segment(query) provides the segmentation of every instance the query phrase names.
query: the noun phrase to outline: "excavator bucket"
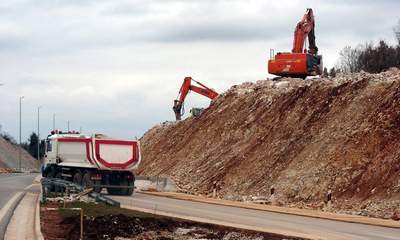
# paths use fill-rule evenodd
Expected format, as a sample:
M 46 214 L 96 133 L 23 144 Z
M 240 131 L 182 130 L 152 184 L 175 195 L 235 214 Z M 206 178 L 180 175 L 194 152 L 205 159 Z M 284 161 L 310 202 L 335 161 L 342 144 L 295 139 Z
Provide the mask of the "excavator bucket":
M 182 103 L 178 100 L 174 100 L 174 103 L 173 110 L 175 114 L 175 116 L 177 121 L 180 120 L 181 120 L 182 114 L 183 116 L 182 111 Z

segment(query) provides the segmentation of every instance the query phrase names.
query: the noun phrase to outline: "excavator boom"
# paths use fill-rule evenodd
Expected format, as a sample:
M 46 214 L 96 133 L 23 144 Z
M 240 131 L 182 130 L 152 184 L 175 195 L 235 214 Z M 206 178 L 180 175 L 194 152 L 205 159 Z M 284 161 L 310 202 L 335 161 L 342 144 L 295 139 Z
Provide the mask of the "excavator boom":
M 268 69 L 269 73 L 280 76 L 287 77 L 297 77 L 304 78 L 308 76 L 314 76 L 322 74 L 322 56 L 318 55 L 318 49 L 315 42 L 315 22 L 313 12 L 311 8 L 308 8 L 302 19 L 296 26 L 294 36 L 292 52 L 277 53 L 273 58 L 268 61 Z M 304 48 L 306 38 L 308 38 L 309 48 L 307 52 Z
M 218 93 L 212 89 L 199 82 L 195 80 L 190 77 L 185 77 L 185 78 L 179 92 L 179 98 L 175 100 L 174 99 L 174 104 L 173 108 L 176 118 L 176 120 L 181 120 L 181 118 L 183 114 L 183 108 L 185 99 L 189 92 L 190 91 L 192 91 L 209 98 L 212 99 L 216 98 L 218 95 Z M 193 82 L 199 85 L 199 86 L 192 85 L 192 81 Z

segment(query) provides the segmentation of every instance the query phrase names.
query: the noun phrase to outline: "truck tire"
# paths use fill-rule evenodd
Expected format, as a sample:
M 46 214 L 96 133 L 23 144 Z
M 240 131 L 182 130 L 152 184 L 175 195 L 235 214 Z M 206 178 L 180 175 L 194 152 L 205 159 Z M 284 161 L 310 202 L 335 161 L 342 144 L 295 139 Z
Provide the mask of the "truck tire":
M 86 172 L 83 177 L 82 182 L 82 187 L 85 188 L 93 188 L 93 191 L 99 193 L 101 192 L 101 187 L 93 187 L 94 185 L 99 185 L 101 184 L 100 181 L 94 181 L 91 179 L 91 175 L 90 172 Z
M 75 173 L 73 177 L 73 183 L 74 183 L 81 186 L 82 184 L 82 175 L 80 171 L 79 171 Z
M 127 189 L 127 196 L 132 196 L 132 195 L 134 191 L 134 184 L 133 183 L 128 186 L 132 186 L 132 188 Z
M 128 181 L 128 186 L 132 188 L 127 188 L 126 194 L 127 196 L 131 196 L 133 194 L 134 190 L 134 181 Z
M 128 193 L 128 188 L 119 188 L 121 189 L 117 189 L 119 190 L 119 194 L 122 195 L 127 195 Z M 123 187 L 128 186 L 128 180 L 124 179 L 123 178 L 120 182 L 120 187 L 121 185 Z
M 64 187 L 60 186 L 55 186 L 55 192 L 63 192 L 65 191 Z M 61 172 L 57 172 L 55 176 L 55 178 L 59 179 L 63 179 L 62 174 Z
M 122 195 L 131 196 L 133 193 L 134 188 L 120 188 L 119 190 L 119 194 Z M 123 179 L 122 181 L 121 179 L 120 185 L 124 187 L 129 187 L 134 185 L 134 182 L 132 181 L 126 180 L 128 179 Z
M 49 178 L 55 178 L 56 176 L 56 172 L 57 174 L 56 168 L 53 166 L 51 166 L 49 170 L 46 171 L 48 171 L 47 176 Z

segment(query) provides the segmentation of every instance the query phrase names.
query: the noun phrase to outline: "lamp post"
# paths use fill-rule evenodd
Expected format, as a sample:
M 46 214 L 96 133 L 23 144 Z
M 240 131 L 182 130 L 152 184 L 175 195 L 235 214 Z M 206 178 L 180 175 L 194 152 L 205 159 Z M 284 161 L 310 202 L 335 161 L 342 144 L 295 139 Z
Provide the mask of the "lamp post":
M 23 170 L 22 169 L 21 166 L 21 139 L 22 123 L 22 116 L 21 118 L 22 110 L 22 101 L 24 98 L 24 96 L 20 96 L 19 101 L 19 171 Z
M 56 125 L 55 127 L 56 123 L 56 115 L 57 114 L 53 113 L 53 130 L 56 130 Z
M 40 110 L 42 106 L 39 106 L 37 109 L 38 116 L 37 123 L 37 132 L 38 132 L 37 136 L 38 140 L 37 145 L 37 160 L 40 161 Z

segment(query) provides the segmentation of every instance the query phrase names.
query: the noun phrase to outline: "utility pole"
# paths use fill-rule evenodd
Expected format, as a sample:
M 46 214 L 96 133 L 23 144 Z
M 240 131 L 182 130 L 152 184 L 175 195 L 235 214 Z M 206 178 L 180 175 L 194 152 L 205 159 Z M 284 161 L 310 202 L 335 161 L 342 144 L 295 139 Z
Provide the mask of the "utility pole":
M 38 116 L 37 123 L 37 130 L 38 134 L 37 135 L 38 139 L 37 146 L 37 160 L 40 161 L 40 111 L 41 107 L 40 105 L 37 109 Z
M 53 113 L 53 130 L 56 130 L 56 125 L 55 127 L 56 123 L 56 115 L 57 114 Z
M 22 101 L 24 98 L 24 96 L 21 96 L 19 99 L 19 171 L 21 171 L 22 170 L 21 165 L 21 147 L 22 147 L 21 143 L 21 139 L 22 123 L 22 116 L 21 118 L 22 112 Z

